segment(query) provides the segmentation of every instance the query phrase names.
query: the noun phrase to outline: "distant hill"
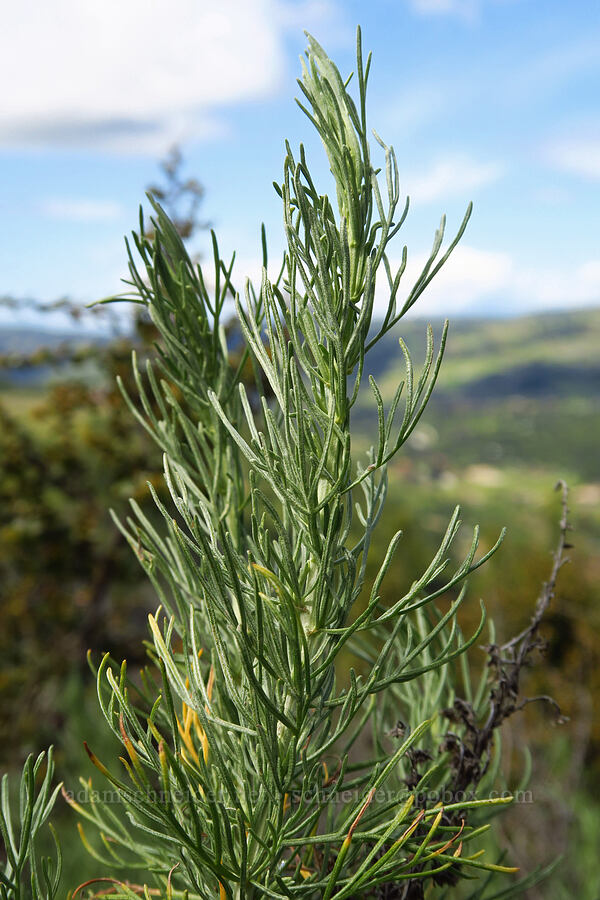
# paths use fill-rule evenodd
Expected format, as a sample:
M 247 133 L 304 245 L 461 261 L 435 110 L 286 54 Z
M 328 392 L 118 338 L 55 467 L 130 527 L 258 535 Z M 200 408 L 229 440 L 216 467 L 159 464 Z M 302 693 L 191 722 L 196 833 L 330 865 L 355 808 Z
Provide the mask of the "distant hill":
M 563 371 L 571 364 L 574 373 L 571 379 L 577 380 L 576 369 L 584 379 L 589 376 L 589 370 L 600 368 L 600 308 L 572 312 L 546 313 L 506 319 L 458 318 L 451 321 L 444 363 L 443 384 L 454 387 L 496 374 L 514 382 L 511 370 L 530 369 L 540 363 L 549 378 L 553 377 L 548 367 Z M 375 353 L 368 357 L 367 371 L 378 379 L 387 376 L 380 386 L 384 391 L 388 380 L 395 387 L 397 376 L 405 368 L 397 337 L 403 336 L 415 361 L 421 361 L 424 355 L 425 335 L 428 320 L 415 318 L 402 321 L 380 342 Z M 91 332 L 61 332 L 28 327 L 0 327 L 0 355 L 32 353 L 41 347 L 55 348 L 62 344 L 104 343 L 108 337 Z M 443 323 L 440 318 L 431 322 L 438 337 Z M 535 375 L 528 381 L 535 392 Z M 540 378 L 546 377 L 540 368 Z
M 461 318 L 451 319 L 441 381 L 444 386 L 454 388 L 496 374 L 514 381 L 511 371 L 540 364 L 548 373 L 551 366 L 565 371 L 569 366 L 580 370 L 584 380 L 592 369 L 597 370 L 600 365 L 600 308 L 572 312 L 546 313 L 508 319 L 481 319 Z M 372 358 L 368 359 L 367 370 L 377 378 L 386 376 L 380 387 L 384 391 L 388 388 L 393 392 L 399 375 L 405 368 L 398 340 L 399 335 L 404 339 L 415 361 L 423 360 L 427 319 L 412 319 L 403 321 L 382 340 Z M 441 332 L 443 321 L 438 319 L 431 322 L 437 337 Z
M 42 348 L 56 350 L 62 346 L 77 346 L 103 343 L 107 340 L 106 336 L 88 332 L 62 332 L 37 328 L 0 326 L 0 357 L 8 358 L 8 363 L 13 356 L 17 362 L 19 358 L 33 354 Z M 11 386 L 23 386 L 40 385 L 59 372 L 60 366 L 42 365 L 25 366 L 18 364 L 14 368 L 4 362 L 0 369 L 0 385 Z
M 480 462 L 489 465 L 532 465 L 549 470 L 553 476 L 600 482 L 600 308 L 571 312 L 547 313 L 508 319 L 456 319 L 451 322 L 444 360 L 432 402 L 406 452 L 431 463 L 437 470 Z M 404 362 L 398 339 L 401 335 L 409 348 L 417 371 L 424 358 L 427 321 L 411 318 L 402 322 L 380 342 L 365 364 L 365 375 L 372 374 L 376 379 L 385 403 L 389 403 L 399 382 L 404 378 Z M 89 333 L 61 333 L 23 328 L 0 329 L 0 355 L 31 353 L 41 347 L 55 348 L 62 343 L 101 342 L 107 338 Z M 44 366 L 28 369 L 0 370 L 0 381 L 9 386 L 39 385 L 58 372 L 55 367 Z M 375 438 L 377 422 L 372 394 L 367 383 L 354 410 L 355 421 L 369 441 Z M 442 320 L 432 321 L 438 346 Z
M 22 354 L 31 353 L 43 346 L 54 348 L 62 344 L 74 344 L 96 342 L 100 343 L 105 341 L 107 337 L 88 332 L 67 331 L 62 332 L 38 328 L 22 327 L 8 327 L 0 324 L 0 354 L 4 355 L 9 353 Z
M 600 308 L 570 312 L 542 314 L 504 320 L 458 319 L 451 322 L 445 355 L 434 396 L 413 441 L 407 449 L 408 453 L 435 462 L 440 468 L 477 462 L 496 465 L 537 465 L 560 477 L 600 482 Z M 365 365 L 366 374 L 374 374 L 385 402 L 389 403 L 399 382 L 404 378 L 404 363 L 397 337 L 402 334 L 416 366 L 423 364 L 426 324 L 425 320 L 409 320 L 385 338 Z M 363 389 L 356 418 L 366 433 L 374 436 L 377 426 L 371 391 Z M 442 322 L 433 322 L 438 345 Z

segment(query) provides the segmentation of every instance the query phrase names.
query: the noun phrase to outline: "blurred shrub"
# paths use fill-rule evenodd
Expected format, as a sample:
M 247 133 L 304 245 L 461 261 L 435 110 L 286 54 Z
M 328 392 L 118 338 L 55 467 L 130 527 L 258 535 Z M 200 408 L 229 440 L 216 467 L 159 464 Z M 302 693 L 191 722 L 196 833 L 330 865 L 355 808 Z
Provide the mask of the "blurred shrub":
M 65 687 L 81 680 L 87 668 L 86 651 L 90 648 L 95 656 L 108 650 L 134 663 L 141 658 L 150 595 L 136 560 L 110 519 L 109 508 L 123 514 L 128 497 L 134 497 L 151 518 L 156 507 L 149 500 L 148 481 L 160 492 L 163 488 L 161 454 L 127 408 L 115 381 L 119 375 L 132 397 L 131 355 L 133 348 L 141 360 L 155 353 L 156 330 L 143 312 L 135 312 L 130 334 L 90 343 L 78 341 L 37 347 L 31 352 L 6 354 L 0 361 L 0 369 L 54 371 L 54 383 L 43 385 L 33 403 L 30 393 L 8 388 L 0 396 L 0 580 L 3 597 L 0 607 L 0 769 L 19 763 L 29 751 L 49 743 L 57 744 L 59 769 L 62 726 L 71 713 L 64 705 L 81 702 L 82 694 Z M 206 226 L 197 217 L 204 190 L 196 180 L 181 177 L 181 155 L 175 147 L 162 164 L 163 184 L 148 189 L 166 208 L 182 236 L 187 239 Z M 49 305 L 30 301 L 25 304 L 41 313 L 67 310 L 74 320 L 85 324 L 87 311 L 77 304 L 63 299 Z M 111 320 L 111 307 L 95 307 L 90 314 Z M 3 297 L 4 306 L 19 307 L 18 301 Z
M 160 456 L 125 407 L 115 384 L 115 374 L 128 372 L 131 341 L 105 347 L 97 359 L 99 384 L 93 387 L 73 380 L 50 387 L 24 418 L 0 405 L 0 453 L 3 463 L 0 485 L 0 576 L 4 598 L 0 611 L 0 760 L 3 767 L 35 746 L 55 741 L 62 721 L 58 703 L 61 685 L 68 674 L 84 667 L 87 648 L 100 653 L 108 648 L 127 657 L 140 653 L 140 637 L 145 627 L 146 587 L 141 587 L 137 562 L 116 531 L 108 514 L 109 507 L 123 510 L 127 497 L 134 496 L 148 508 L 146 481 L 160 488 L 162 482 Z

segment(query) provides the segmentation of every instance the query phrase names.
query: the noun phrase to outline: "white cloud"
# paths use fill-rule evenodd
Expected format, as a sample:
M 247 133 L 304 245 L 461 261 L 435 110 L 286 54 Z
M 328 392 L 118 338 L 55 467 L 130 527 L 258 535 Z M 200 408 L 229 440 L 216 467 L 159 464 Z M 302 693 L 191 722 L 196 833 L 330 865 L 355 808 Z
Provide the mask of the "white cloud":
M 464 313 L 472 311 L 473 307 L 480 304 L 484 313 L 486 301 L 491 297 L 496 297 L 509 282 L 513 267 L 511 257 L 506 253 L 482 250 L 463 244 L 457 248 L 414 307 L 415 313 L 419 315 L 444 315 L 448 313 Z M 423 268 L 427 258 L 424 253 L 409 260 L 403 279 L 405 290 L 400 292 L 399 297 L 405 297 Z M 384 295 L 381 299 L 383 305 Z
M 553 309 L 583 306 L 600 305 L 600 260 L 590 260 L 571 268 L 526 268 L 516 271 L 512 288 L 514 294 L 528 303 L 531 309 Z
M 600 305 L 600 258 L 586 261 L 577 265 L 544 267 L 541 262 L 534 265 L 520 263 L 508 252 L 492 251 L 462 243 L 456 249 L 411 310 L 410 315 L 428 317 L 467 315 L 484 317 L 503 316 Z M 259 258 L 248 255 L 237 259 L 234 271 L 236 288 L 243 294 L 245 278 L 249 276 L 257 288 L 261 280 L 261 263 Z M 410 254 L 398 295 L 398 307 L 402 305 L 420 274 L 428 257 L 427 253 Z M 387 281 L 383 269 L 378 275 L 375 309 L 377 315 L 384 315 L 387 303 Z M 277 274 L 277 259 L 274 255 L 268 272 L 272 278 Z M 390 261 L 393 272 L 398 268 L 399 259 Z M 206 275 L 210 283 L 210 270 Z
M 217 113 L 225 105 L 272 95 L 278 88 L 286 67 L 284 32 L 302 14 L 309 28 L 330 17 L 333 0 L 307 0 L 293 3 L 280 0 L 220 0 L 219 4 L 201 0 L 103 0 L 60 0 L 44 5 L 35 0 L 22 0 L 4 9 L 0 41 L 0 74 L 2 83 L 11 87 L 3 92 L 0 110 L 0 142 L 6 145 L 78 146 L 157 153 L 173 141 L 214 135 L 222 129 Z
M 600 180 L 600 138 L 581 138 L 558 142 L 548 148 L 545 155 L 550 164 L 561 170 L 569 172 L 590 180 Z
M 592 260 L 570 267 L 548 267 L 519 265 L 508 253 L 485 250 L 460 244 L 413 308 L 414 315 L 439 316 L 465 314 L 484 316 L 491 315 L 513 315 L 529 312 L 600 305 L 600 259 Z M 425 253 L 411 258 L 402 280 L 404 287 L 399 293 L 399 306 L 408 294 L 427 259 Z M 377 308 L 380 313 L 385 310 L 386 294 L 383 277 L 378 284 Z
M 429 170 L 406 174 L 403 178 L 403 183 L 408 194 L 419 203 L 427 203 L 455 195 L 461 195 L 492 183 L 499 179 L 503 173 L 503 168 L 498 162 L 479 162 L 464 156 L 456 156 L 448 159 L 441 159 L 434 163 Z
M 122 215 L 123 209 L 120 204 L 114 201 L 79 198 L 57 198 L 48 198 L 40 203 L 40 210 L 45 217 L 57 220 L 84 223 L 91 223 L 116 220 Z

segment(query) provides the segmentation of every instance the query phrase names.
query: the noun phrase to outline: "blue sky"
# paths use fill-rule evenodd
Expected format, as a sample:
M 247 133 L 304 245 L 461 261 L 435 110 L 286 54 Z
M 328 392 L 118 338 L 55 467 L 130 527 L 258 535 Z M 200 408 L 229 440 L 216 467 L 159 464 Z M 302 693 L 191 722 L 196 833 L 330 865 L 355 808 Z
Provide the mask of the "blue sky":
M 370 123 L 397 152 L 404 191 L 411 196 L 411 211 L 396 252 L 407 242 L 410 262 L 404 288 L 427 251 L 442 213 L 447 213 L 449 236 L 458 227 L 469 199 L 476 207 L 462 244 L 417 309 L 423 315 L 500 315 L 600 304 L 600 2 L 590 0 L 373 0 L 368 4 L 351 0 L 137 0 L 60 0 L 43 6 L 38 0 L 22 0 L 6 12 L 0 43 L 2 83 L 11 86 L 0 102 L 0 209 L 3 225 L 0 246 L 0 293 L 49 300 L 66 295 L 87 301 L 118 291 L 125 270 L 123 236 L 134 228 L 145 187 L 157 179 L 157 163 L 174 141 L 180 141 L 188 174 L 197 176 L 207 189 L 202 214 L 214 224 L 224 251 L 238 250 L 240 280 L 259 271 L 259 223 L 266 222 L 273 259 L 282 251 L 281 212 L 271 184 L 281 176 L 284 138 L 307 143 L 316 178 L 328 185 L 325 157 L 293 101 L 307 27 L 347 73 L 354 68 L 356 24 L 362 24 L 364 45 L 374 56 L 370 93 Z M 17 322 L 17 314 L 3 312 L 2 322 Z

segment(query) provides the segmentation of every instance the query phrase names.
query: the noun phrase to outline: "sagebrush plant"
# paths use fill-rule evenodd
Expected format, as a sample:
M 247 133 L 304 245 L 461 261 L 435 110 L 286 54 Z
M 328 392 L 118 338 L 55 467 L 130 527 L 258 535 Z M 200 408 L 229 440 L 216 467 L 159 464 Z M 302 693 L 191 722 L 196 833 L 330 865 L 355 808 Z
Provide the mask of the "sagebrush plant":
M 266 244 L 260 290 L 247 283 L 244 300 L 234 290 L 233 262 L 224 262 L 213 237 L 214 269 L 210 276 L 189 257 L 179 233 L 154 199 L 151 234 L 142 220 L 130 259 L 130 298 L 144 305 L 160 335 L 158 362 L 135 374 L 139 397 L 126 400 L 164 453 L 164 473 L 171 500 L 167 506 L 154 494 L 165 523 L 157 530 L 134 501 L 132 518 L 118 524 L 156 590 L 161 606 L 150 618 L 149 665 L 138 680 L 106 656 L 97 669 L 98 696 L 104 719 L 125 748 L 120 763 L 89 757 L 112 786 L 110 792 L 82 778 L 79 794 L 65 793 L 80 818 L 80 834 L 99 865 L 98 881 L 76 889 L 119 897 L 323 898 L 461 896 L 484 898 L 514 896 L 539 877 L 495 883 L 515 870 L 504 866 L 487 834 L 491 819 L 512 800 L 502 790 L 499 743 L 491 734 L 501 724 L 487 672 L 473 685 L 465 653 L 483 634 L 485 612 L 473 634 L 463 638 L 456 616 L 465 598 L 467 578 L 499 545 L 478 556 L 477 528 L 464 560 L 452 565 L 449 554 L 460 524 L 456 509 L 432 562 L 391 606 L 383 607 L 378 592 L 402 537 L 396 533 L 371 584 L 365 579 L 373 536 L 385 503 L 388 465 L 418 423 L 436 382 L 446 338 L 445 326 L 436 352 L 432 330 L 428 328 L 426 360 L 418 373 L 401 339 L 407 374 L 387 410 L 374 378 L 367 377 L 379 417 L 376 441 L 365 459 L 352 458 L 352 412 L 378 343 L 413 305 L 454 249 L 468 221 L 470 206 L 455 238 L 443 249 L 444 219 L 422 272 L 408 293 L 403 287 L 406 247 L 394 272 L 388 250 L 406 218 L 394 151 L 377 137 L 383 170 L 372 163 L 365 112 L 370 56 L 364 65 L 359 30 L 356 73 L 347 81 L 311 36 L 300 82 L 303 110 L 323 141 L 336 187 L 335 203 L 317 191 L 303 147 L 296 158 L 287 144 L 283 180 L 275 186 L 282 201 L 287 250 L 277 279 L 268 278 Z M 16 848 L 0 877 L 2 898 L 55 897 L 58 883 L 35 873 L 25 888 Z M 376 287 L 388 300 L 383 320 L 374 320 Z M 47 799 L 36 803 L 35 826 L 46 816 Z M 227 326 L 233 300 L 240 329 Z M 229 345 L 241 329 L 243 347 Z M 3 823 L 8 848 L 15 842 Z

